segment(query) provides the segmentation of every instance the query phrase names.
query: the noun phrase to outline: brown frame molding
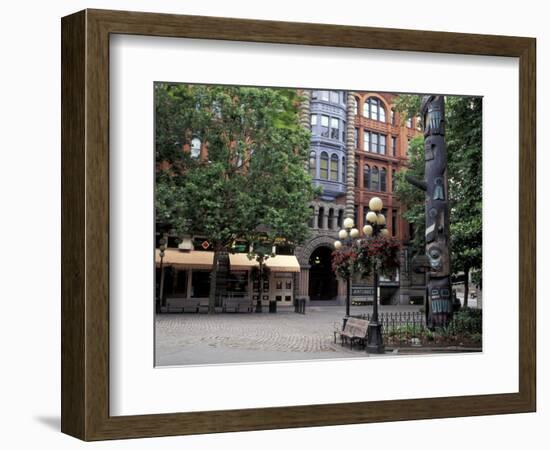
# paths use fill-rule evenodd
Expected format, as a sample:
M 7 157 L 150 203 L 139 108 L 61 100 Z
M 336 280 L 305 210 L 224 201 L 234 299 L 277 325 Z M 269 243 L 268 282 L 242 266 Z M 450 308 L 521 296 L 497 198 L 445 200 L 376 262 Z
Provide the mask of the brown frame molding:
M 100 10 L 85 10 L 62 18 L 62 371 L 62 432 L 86 440 L 97 440 L 299 427 L 525 412 L 536 411 L 536 46 L 535 38 L 482 35 L 301 23 L 296 23 Z M 109 416 L 109 168 L 109 35 L 115 33 L 140 35 L 308 45 L 514 57 L 519 57 L 520 87 L 519 113 L 520 117 L 520 197 L 523 203 L 522 210 L 529 220 L 520 221 L 519 290 L 519 392 L 504 394 L 366 402 L 116 417 Z

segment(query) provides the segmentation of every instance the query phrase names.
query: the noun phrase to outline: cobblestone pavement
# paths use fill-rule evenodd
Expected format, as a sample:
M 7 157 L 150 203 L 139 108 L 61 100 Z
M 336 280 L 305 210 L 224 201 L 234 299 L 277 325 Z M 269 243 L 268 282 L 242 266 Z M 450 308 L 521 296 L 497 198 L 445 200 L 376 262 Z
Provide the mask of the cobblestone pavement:
M 177 365 L 281 361 L 351 357 L 366 357 L 365 352 L 356 349 L 352 350 L 333 343 L 335 327 L 341 327 L 344 310 L 343 306 L 310 306 L 305 315 L 295 313 L 289 309 L 281 310 L 275 314 L 264 313 L 260 314 L 251 313 L 241 314 L 160 314 L 156 316 L 156 353 L 155 357 L 157 365 Z M 383 311 L 403 311 L 418 310 L 418 307 L 408 307 L 386 307 Z M 371 307 L 354 307 L 350 313 L 359 314 L 370 311 Z

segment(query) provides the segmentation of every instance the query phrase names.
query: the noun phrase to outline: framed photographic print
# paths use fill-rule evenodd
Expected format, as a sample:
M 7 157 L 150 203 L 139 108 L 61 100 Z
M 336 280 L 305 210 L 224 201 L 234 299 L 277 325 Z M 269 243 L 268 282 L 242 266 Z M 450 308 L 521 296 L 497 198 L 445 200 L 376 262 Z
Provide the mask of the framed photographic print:
M 535 178 L 535 39 L 527 38 L 97 10 L 87 10 L 62 18 L 62 431 L 85 440 L 96 440 L 376 422 L 534 411 L 536 403 Z

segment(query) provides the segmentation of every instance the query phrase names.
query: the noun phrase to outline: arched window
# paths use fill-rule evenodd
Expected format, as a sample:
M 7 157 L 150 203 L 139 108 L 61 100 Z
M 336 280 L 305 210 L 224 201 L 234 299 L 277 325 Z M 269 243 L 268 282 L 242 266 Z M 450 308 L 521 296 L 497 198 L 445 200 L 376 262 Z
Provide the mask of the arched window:
M 338 181 L 338 168 L 339 164 L 338 157 L 336 154 L 332 154 L 330 164 L 330 180 L 334 181 Z
M 198 137 L 194 137 L 191 142 L 191 157 L 195 159 L 199 157 L 200 156 L 201 148 L 201 142 L 199 138 Z
M 370 166 L 366 164 L 365 164 L 364 168 L 363 183 L 363 187 L 366 189 L 370 189 L 371 179 L 371 175 Z
M 320 178 L 326 180 L 328 180 L 329 170 L 329 160 L 328 153 L 324 152 L 322 152 L 320 158 Z
M 386 120 L 386 112 L 384 107 L 381 101 L 377 98 L 373 97 L 369 97 L 364 104 L 363 109 L 363 116 L 375 120 L 385 122 Z
M 334 230 L 334 209 L 332 208 L 329 209 L 328 220 L 328 228 L 332 230 L 333 228 Z
M 387 181 L 386 174 L 386 170 L 385 168 L 381 168 L 380 171 L 380 191 L 385 192 L 386 192 L 387 188 Z
M 379 171 L 377 167 L 373 167 L 371 171 L 371 190 L 375 191 L 379 191 Z
M 338 213 L 337 226 L 338 228 L 342 228 L 343 226 L 343 216 L 344 212 L 341 208 Z
M 341 181 L 343 184 L 346 180 L 346 158 L 342 156 L 341 176 Z
M 319 208 L 318 216 L 318 220 L 317 224 L 319 229 L 321 229 L 323 228 L 324 212 L 324 208 L 322 207 Z
M 316 178 L 317 174 L 316 175 L 317 163 L 317 156 L 315 152 L 316 151 L 311 151 L 309 157 L 309 172 L 312 178 Z
M 310 217 L 308 221 L 308 226 L 313 229 L 315 217 L 315 210 L 313 206 L 311 206 L 309 207 L 310 213 Z

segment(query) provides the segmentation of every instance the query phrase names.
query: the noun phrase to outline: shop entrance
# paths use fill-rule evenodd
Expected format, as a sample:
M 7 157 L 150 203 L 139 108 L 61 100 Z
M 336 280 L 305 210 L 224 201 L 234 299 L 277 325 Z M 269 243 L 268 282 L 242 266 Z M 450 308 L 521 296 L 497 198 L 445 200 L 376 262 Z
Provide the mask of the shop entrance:
M 332 248 L 325 246 L 321 246 L 312 252 L 309 262 L 310 267 L 309 278 L 309 294 L 310 300 L 316 301 L 321 300 L 334 300 L 337 296 L 337 279 L 331 268 L 331 260 Z

